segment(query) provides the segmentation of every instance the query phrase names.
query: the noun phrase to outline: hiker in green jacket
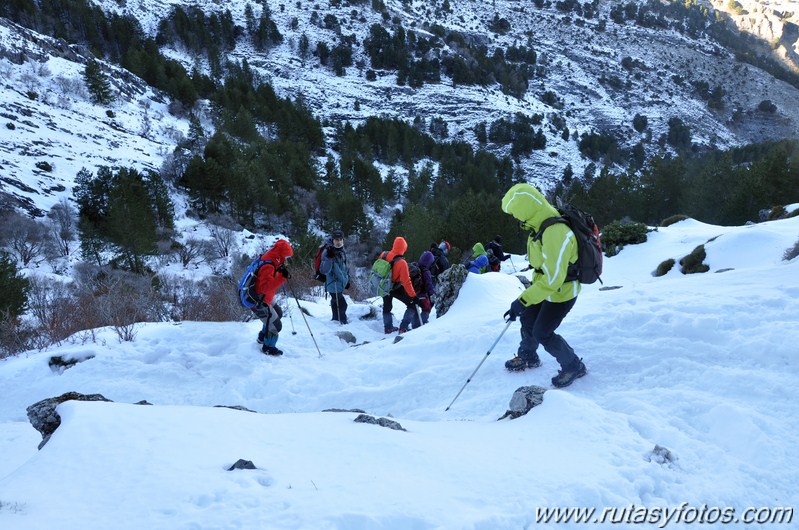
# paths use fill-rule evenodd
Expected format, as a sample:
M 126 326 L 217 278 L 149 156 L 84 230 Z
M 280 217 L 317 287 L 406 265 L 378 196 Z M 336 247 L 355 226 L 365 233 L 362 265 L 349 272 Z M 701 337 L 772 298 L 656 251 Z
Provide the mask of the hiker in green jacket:
M 546 229 L 540 239 L 536 237 L 543 221 L 561 214 L 548 203 L 541 192 L 528 183 L 520 183 L 510 188 L 502 200 L 502 210 L 518 220 L 523 230 L 531 231 L 527 243 L 528 260 L 534 272 L 531 285 L 513 302 L 505 315 L 506 320 L 514 321 L 519 317 L 521 324 L 521 340 L 516 357 L 506 362 L 506 369 L 513 371 L 520 371 L 526 368 L 536 368 L 542 364 L 536 350 L 539 344 L 559 362 L 561 368 L 552 381 L 554 387 L 564 387 L 586 374 L 586 367 L 568 343 L 554 332 L 574 305 L 580 290 L 579 280 L 567 281 L 568 264 L 577 262 L 578 244 L 574 234 L 566 224 L 556 223 Z
M 467 267 L 471 266 L 480 256 L 486 256 L 485 265 L 481 265 L 479 268 L 479 273 L 481 274 L 487 272 L 489 269 L 489 258 L 485 249 L 481 242 L 477 242 L 472 248 L 473 252 Z

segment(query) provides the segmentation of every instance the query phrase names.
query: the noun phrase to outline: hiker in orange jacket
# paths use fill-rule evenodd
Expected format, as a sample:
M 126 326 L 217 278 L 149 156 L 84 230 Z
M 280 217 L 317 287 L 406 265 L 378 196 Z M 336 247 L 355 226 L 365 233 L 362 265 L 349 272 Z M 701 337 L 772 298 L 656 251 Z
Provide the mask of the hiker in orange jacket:
M 383 297 L 383 316 L 385 333 L 389 334 L 401 329 L 393 325 L 392 309 L 394 297 L 407 305 L 406 315 L 402 320 L 402 324 L 408 325 L 407 319 L 413 320 L 413 328 L 420 326 L 418 313 L 416 309 L 418 302 L 417 294 L 413 287 L 409 272 L 408 262 L 403 258 L 408 246 L 406 240 L 402 237 L 396 237 L 391 250 L 386 255 L 384 259 L 392 264 L 391 278 L 394 287 L 389 294 Z M 408 314 L 412 311 L 413 315 Z M 402 331 L 407 330 L 403 327 Z
M 259 270 L 255 288 L 256 294 L 261 296 L 262 302 L 253 310 L 264 326 L 258 335 L 258 341 L 262 346 L 262 352 L 268 355 L 282 355 L 282 351 L 276 347 L 279 332 L 282 328 L 281 318 L 283 310 L 273 301 L 277 291 L 290 276 L 286 264 L 286 259 L 293 255 L 293 250 L 288 241 L 279 238 L 269 250 L 262 255 L 260 259 L 268 261 Z

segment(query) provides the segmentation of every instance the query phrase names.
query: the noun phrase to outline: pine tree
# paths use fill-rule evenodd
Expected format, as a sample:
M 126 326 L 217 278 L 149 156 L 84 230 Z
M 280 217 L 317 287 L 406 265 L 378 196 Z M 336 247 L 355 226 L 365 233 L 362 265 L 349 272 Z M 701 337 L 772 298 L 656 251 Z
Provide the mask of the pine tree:
M 84 71 L 84 79 L 93 102 L 97 104 L 105 105 L 113 102 L 113 96 L 111 86 L 107 76 L 103 71 L 99 63 L 93 59 L 89 59 Z
M 0 253 L 0 290 L 3 294 L 0 301 L 0 319 L 6 315 L 15 318 L 21 314 L 25 309 L 27 304 L 27 296 L 30 286 L 29 281 L 20 274 L 13 259 L 5 253 Z

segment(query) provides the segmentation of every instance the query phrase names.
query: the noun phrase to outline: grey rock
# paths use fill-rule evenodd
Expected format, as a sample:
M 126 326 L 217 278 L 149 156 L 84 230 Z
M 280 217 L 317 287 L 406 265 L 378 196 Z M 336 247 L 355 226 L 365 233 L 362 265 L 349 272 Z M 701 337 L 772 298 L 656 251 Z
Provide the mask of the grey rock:
M 543 387 L 533 385 L 531 386 L 524 386 L 517 389 L 512 396 L 509 404 L 509 408 L 503 416 L 498 419 L 509 418 L 514 419 L 524 415 L 536 406 L 540 405 L 543 401 L 543 396 L 547 389 Z
M 336 336 L 343 341 L 349 344 L 355 344 L 356 340 L 355 336 L 349 331 L 336 331 Z
M 42 434 L 43 439 L 37 448 L 41 449 L 60 425 L 61 419 L 55 408 L 60 404 L 70 400 L 85 401 L 97 401 L 112 402 L 100 394 L 91 394 L 87 395 L 76 392 L 68 392 L 57 397 L 49 398 L 40 401 L 29 406 L 26 410 L 28 418 L 33 427 Z
M 380 313 L 378 312 L 378 308 L 374 307 L 375 306 L 370 306 L 368 312 L 358 317 L 361 320 L 377 320 Z
M 446 313 L 457 298 L 460 290 L 468 274 L 468 272 L 462 264 L 455 264 L 439 275 L 436 287 L 435 300 L 436 317 L 441 317 Z
M 237 469 L 241 469 L 252 470 L 257 469 L 257 468 L 252 461 L 242 459 L 238 459 L 227 471 L 232 471 Z
M 48 364 L 52 371 L 59 374 L 81 362 L 94 358 L 94 355 L 91 355 L 81 358 L 58 356 L 53 356 L 49 359 Z
M 654 448 L 651 452 L 648 457 L 648 461 L 657 463 L 663 465 L 671 465 L 675 464 L 678 459 L 670 450 L 662 446 L 656 444 Z
M 385 418 L 376 418 L 372 416 L 365 414 L 361 414 L 353 420 L 358 423 L 362 423 L 373 424 L 389 428 L 395 430 L 406 431 L 398 422 Z
M 237 405 L 233 406 L 223 405 L 216 405 L 213 407 L 218 408 L 227 408 L 235 410 L 257 413 L 258 412 L 249 409 L 243 406 Z

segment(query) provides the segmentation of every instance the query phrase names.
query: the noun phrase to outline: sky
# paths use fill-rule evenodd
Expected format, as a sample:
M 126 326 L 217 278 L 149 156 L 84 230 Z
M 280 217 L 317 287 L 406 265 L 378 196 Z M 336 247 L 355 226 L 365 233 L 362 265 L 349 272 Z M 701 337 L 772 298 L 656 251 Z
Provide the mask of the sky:
M 523 288 L 513 272 L 525 266 L 521 255 L 503 264 L 503 272 L 469 276 L 451 310 L 395 343 L 383 334 L 380 319 L 363 320 L 380 302 L 352 302 L 346 327 L 330 321 L 329 299 L 299 301 L 308 314 L 303 320 L 293 299 L 279 301 L 289 311 L 278 345 L 286 353 L 281 357 L 264 356 L 255 341 L 259 322 L 140 324 L 133 342 L 120 343 L 112 330 L 98 330 L 95 342 L 74 342 L 0 361 L 0 528 L 6 530 L 77 529 L 395 529 L 662 528 L 795 528 L 797 521 L 767 524 L 768 509 L 799 507 L 799 472 L 794 451 L 799 444 L 799 360 L 799 259 L 783 261 L 783 254 L 799 240 L 799 217 L 747 226 L 723 227 L 687 220 L 650 233 L 646 243 L 630 246 L 605 261 L 604 284 L 587 285 L 559 330 L 583 359 L 589 373 L 565 389 L 550 388 L 558 364 L 543 350 L 541 368 L 510 374 L 502 365 L 518 348 L 519 323 L 512 323 L 504 335 L 502 315 Z M 37 450 L 41 437 L 26 420 L 26 406 L 68 391 L 102 394 L 114 403 L 67 402 L 57 408 L 63 422 L 44 448 Z M 711 272 L 684 276 L 676 268 L 661 278 L 651 275 L 661 261 L 683 257 L 704 243 Z M 496 421 L 506 410 L 515 389 L 529 384 L 547 387 L 543 403 L 519 419 Z M 544 509 L 595 508 L 589 523 L 537 521 Z M 323 412 L 354 408 L 400 423 L 404 431 L 354 421 L 357 412 Z M 51 371 L 47 361 L 57 355 L 83 361 L 62 372 Z M 724 518 L 760 517 L 761 524 L 720 524 Z M 227 471 L 239 459 L 251 460 L 258 469 Z M 445 410 L 481 361 L 482 365 L 449 410 Z M 353 334 L 358 347 L 338 338 L 343 330 Z M 671 452 L 669 461 L 653 453 L 657 445 Z M 214 406 L 245 406 L 249 412 Z M 717 524 L 698 524 L 700 516 Z M 146 399 L 152 406 L 132 404 Z

